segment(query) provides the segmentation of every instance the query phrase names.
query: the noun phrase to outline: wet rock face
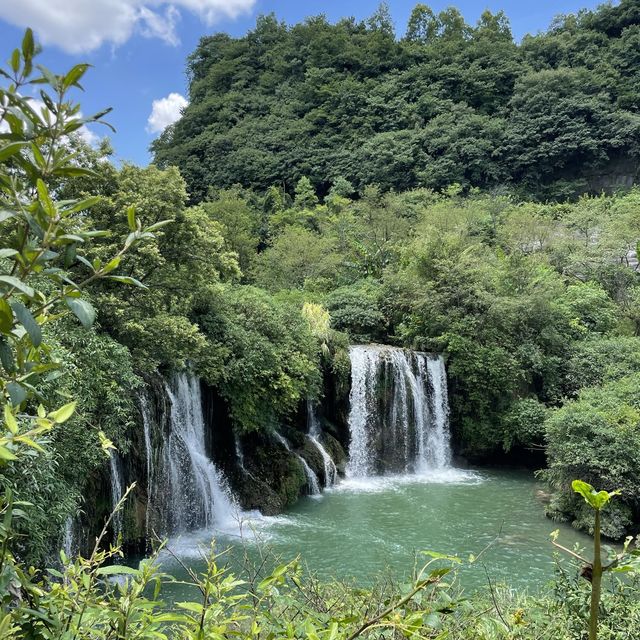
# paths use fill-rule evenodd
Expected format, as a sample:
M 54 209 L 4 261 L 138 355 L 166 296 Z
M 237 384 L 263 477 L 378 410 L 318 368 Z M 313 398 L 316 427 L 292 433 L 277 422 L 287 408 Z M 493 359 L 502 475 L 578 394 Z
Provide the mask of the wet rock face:
M 330 429 L 323 432 L 321 439 L 323 445 L 327 450 L 334 462 L 340 476 L 344 476 L 348 457 L 346 452 L 342 445 L 330 432 Z
M 296 502 L 303 493 L 306 481 L 303 470 L 292 451 L 288 451 L 284 446 L 263 433 L 252 433 L 241 438 L 243 468 L 237 470 L 232 477 L 232 485 L 240 503 L 244 509 L 257 509 L 266 515 L 274 515 L 281 512 L 288 506 Z

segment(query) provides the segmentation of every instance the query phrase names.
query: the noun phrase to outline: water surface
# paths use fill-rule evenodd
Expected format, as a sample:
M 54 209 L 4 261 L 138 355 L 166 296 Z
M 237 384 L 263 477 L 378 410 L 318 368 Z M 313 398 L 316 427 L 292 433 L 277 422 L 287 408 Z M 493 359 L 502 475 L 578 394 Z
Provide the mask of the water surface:
M 463 561 L 485 550 L 479 561 L 462 569 L 459 580 L 465 589 L 471 590 L 487 584 L 488 579 L 532 591 L 542 588 L 553 575 L 553 550 L 549 535 L 555 529 L 561 529 L 560 540 L 570 548 L 575 542 L 587 547 L 590 542 L 588 537 L 546 518 L 539 497 L 540 487 L 529 472 L 496 470 L 466 471 L 449 469 L 421 476 L 393 476 L 344 481 L 318 498 L 305 498 L 280 517 L 245 516 L 240 530 L 237 523 L 228 523 L 220 530 L 183 535 L 170 541 L 171 549 L 192 567 L 204 566 L 200 557 L 214 535 L 219 549 L 229 548 L 227 562 L 236 566 L 245 552 L 251 558 L 256 558 L 267 549 L 286 560 L 299 556 L 311 571 L 325 578 L 353 579 L 362 584 L 369 583 L 384 571 L 399 579 L 410 577 L 417 551 L 428 550 L 459 556 Z M 163 564 L 168 571 L 180 573 L 178 563 L 164 555 Z

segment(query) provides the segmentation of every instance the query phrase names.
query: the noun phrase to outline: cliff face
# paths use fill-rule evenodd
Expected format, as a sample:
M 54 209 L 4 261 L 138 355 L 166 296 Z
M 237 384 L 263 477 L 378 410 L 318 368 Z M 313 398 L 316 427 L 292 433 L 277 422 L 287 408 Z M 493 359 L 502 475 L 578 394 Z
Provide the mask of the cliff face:
M 614 159 L 596 172 L 587 172 L 585 176 L 588 188 L 587 189 L 590 193 L 599 194 L 603 193 L 612 194 L 619 190 L 627 190 L 638 184 L 640 177 L 640 166 L 636 161 L 626 158 Z
M 278 432 L 287 444 L 267 431 L 253 432 L 239 435 L 234 432 L 227 405 L 214 388 L 206 387 L 202 398 L 211 446 L 208 453 L 225 475 L 233 492 L 242 508 L 248 510 L 256 509 L 266 515 L 276 515 L 308 492 L 307 480 L 300 460 L 301 456 L 318 480 L 319 486 L 326 486 L 327 482 L 325 467 L 322 455 L 308 436 L 309 422 L 308 407 L 304 402 L 287 423 L 278 426 Z M 317 408 L 321 431 L 321 443 L 329 453 L 339 471 L 344 471 L 348 441 L 345 410 L 335 411 L 335 402 L 348 407 L 348 391 L 346 397 L 336 392 L 336 382 L 330 374 L 325 374 L 325 396 Z

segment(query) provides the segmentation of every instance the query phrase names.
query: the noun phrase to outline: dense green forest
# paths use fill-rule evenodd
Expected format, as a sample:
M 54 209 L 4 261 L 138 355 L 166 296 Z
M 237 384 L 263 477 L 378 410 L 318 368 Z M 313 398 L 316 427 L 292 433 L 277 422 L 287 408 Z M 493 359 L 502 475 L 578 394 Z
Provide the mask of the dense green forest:
M 223 34 L 204 37 L 187 64 L 190 103 L 181 119 L 153 144 L 159 166 L 177 165 L 186 179 L 192 200 L 207 198 L 210 188 L 228 188 L 236 184 L 262 190 L 278 184 L 291 194 L 300 177 L 308 177 L 319 194 L 326 196 L 334 179 L 344 176 L 359 192 L 374 182 L 384 191 L 424 187 L 440 190 L 453 183 L 543 200 L 562 200 L 586 191 L 631 184 L 637 173 L 640 136 L 638 57 L 640 9 L 634 0 L 625 1 L 557 19 L 546 32 L 514 42 L 506 15 L 486 11 L 475 26 L 467 25 L 458 9 L 450 8 L 437 14 L 423 4 L 415 6 L 403 36 L 396 32 L 386 5 L 364 23 L 348 18 L 331 25 L 322 15 L 289 27 L 272 15 L 260 18 L 255 29 L 239 39 Z
M 5 430 L 0 439 L 0 480 L 5 493 L 0 504 L 0 636 L 9 638 L 270 637 L 340 638 L 374 637 L 451 638 L 583 638 L 589 583 L 561 567 L 553 592 L 538 599 L 494 589 L 469 600 L 443 579 L 461 560 L 435 555 L 410 586 L 384 583 L 370 590 L 315 582 L 293 562 L 268 575 L 252 574 L 247 595 L 237 595 L 238 582 L 211 558 L 206 574 L 192 577 L 203 598 L 176 611 L 159 602 L 160 570 L 146 562 L 121 586 L 103 580 L 118 569 L 104 567 L 121 553 L 101 536 L 89 560 L 62 558 L 63 572 L 28 570 L 50 563 L 68 516 L 98 508 L 100 475 L 112 447 L 126 455 L 141 428 L 136 396 L 159 373 L 192 369 L 224 402 L 234 435 L 255 438 L 296 422 L 301 405 L 326 393 L 328 377 L 341 389 L 349 383 L 348 344 L 376 342 L 444 354 L 447 364 L 452 430 L 456 453 L 475 464 L 527 464 L 549 485 L 548 516 L 618 541 L 640 528 L 640 292 L 637 253 L 640 225 L 638 88 L 640 11 L 633 1 L 558 19 L 547 32 L 514 44 L 505 15 L 485 13 L 476 27 L 467 26 L 454 8 L 437 15 L 418 4 L 403 38 L 396 37 L 384 6 L 364 24 L 345 19 L 333 26 L 320 16 L 290 28 L 268 15 L 243 39 L 220 34 L 204 38 L 188 62 L 191 101 L 182 118 L 154 143 L 155 163 L 145 168 L 111 163 L 108 142 L 92 149 L 73 135 L 85 121 L 70 98 L 87 67 L 81 64 L 62 77 L 37 70 L 37 83 L 48 87 L 46 107 L 36 109 L 20 93 L 33 79 L 34 45 L 29 32 L 2 74 L 0 153 L 0 354 Z M 639 617 L 634 578 L 613 584 L 604 595 L 603 637 L 622 640 Z M 571 488 L 575 478 L 620 493 L 595 522 L 592 505 Z M 301 494 L 296 478 L 278 489 L 290 504 Z

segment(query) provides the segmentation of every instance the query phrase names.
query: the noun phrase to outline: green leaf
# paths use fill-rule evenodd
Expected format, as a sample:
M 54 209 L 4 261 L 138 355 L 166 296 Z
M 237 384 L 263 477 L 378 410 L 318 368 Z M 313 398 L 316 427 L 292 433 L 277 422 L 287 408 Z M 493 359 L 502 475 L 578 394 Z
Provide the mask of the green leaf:
M 15 277 L 6 275 L 0 275 L 0 283 L 4 283 L 10 287 L 17 289 L 23 293 L 30 297 L 34 297 L 35 293 L 34 290 L 19 279 Z
M 9 461 L 13 461 L 17 459 L 17 457 L 10 451 L 5 447 L 1 446 L 0 447 L 0 460 Z
M 80 80 L 87 70 L 91 65 L 85 63 L 76 65 L 63 77 L 63 87 L 66 89 L 75 84 Z
M 11 307 L 19 323 L 24 327 L 28 334 L 34 347 L 39 347 L 42 341 L 42 334 L 40 326 L 31 313 L 23 304 L 17 301 L 12 301 Z
M 9 344 L 4 339 L 0 339 L 0 361 L 6 372 L 10 374 L 15 371 L 15 364 L 12 350 Z
M 17 251 L 13 249 L 6 248 L 4 249 L 0 249 L 0 258 L 5 258 L 13 256 L 17 254 L 18 253 Z
M 589 484 L 580 480 L 574 480 L 572 483 L 572 487 L 575 492 L 581 495 L 590 506 L 596 510 L 601 510 L 611 499 L 613 497 L 622 493 L 618 490 L 608 492 L 603 490 L 598 492 Z
M 84 239 L 82 236 L 75 234 L 63 234 L 56 239 L 60 241 L 62 241 L 63 240 L 70 243 L 84 243 Z
M 128 224 L 130 231 L 135 232 L 137 228 L 136 221 L 136 215 L 134 206 L 129 206 L 127 209 L 127 218 Z
M 1 223 L 9 219 L 16 217 L 16 213 L 14 212 L 9 211 L 5 210 L 1 210 L 0 213 L 0 223 Z
M 9 158 L 18 153 L 21 149 L 28 144 L 24 142 L 15 142 L 4 146 L 0 148 L 0 161 L 3 161 Z
M 13 326 L 13 313 L 11 308 L 9 304 L 4 299 L 0 298 L 0 332 L 7 334 L 12 330 Z
M 166 219 L 168 220 L 164 220 L 157 222 L 150 226 L 145 229 L 146 232 L 154 232 L 174 222 L 174 220 L 172 219 Z
M 176 605 L 182 609 L 198 614 L 202 614 L 203 607 L 201 604 L 194 602 L 177 602 Z
M 49 413 L 48 417 L 58 424 L 61 424 L 67 421 L 73 414 L 78 403 L 74 401 L 64 405 L 55 411 Z
M 114 270 L 118 267 L 121 261 L 121 256 L 116 256 L 110 261 L 106 264 L 102 270 L 102 273 L 105 274 L 109 273 Z
M 11 67 L 15 74 L 19 71 L 20 67 L 20 52 L 18 49 L 14 49 L 12 53 L 10 61 Z
M 114 108 L 110 107 L 93 115 L 89 118 L 87 118 L 87 121 L 98 121 L 106 115 L 108 115 L 113 109 Z
M 25 388 L 18 383 L 12 382 L 6 385 L 7 390 L 8 392 L 13 406 L 19 406 L 27 397 L 27 392 Z
M 104 199 L 100 196 L 94 196 L 82 200 L 76 203 L 70 207 L 64 209 L 64 214 L 65 216 L 82 211 L 86 210 L 94 206 Z
M 438 552 L 428 550 L 424 550 L 420 552 L 421 554 L 432 558 L 438 560 L 446 560 L 452 562 L 459 563 L 462 561 L 457 557 L 443 554 Z
M 125 574 L 126 575 L 132 575 L 136 576 L 140 573 L 138 570 L 131 567 L 124 565 L 111 565 L 107 566 L 99 567 L 96 571 L 97 575 L 104 576 L 109 576 Z
M 91 304 L 85 300 L 78 298 L 64 297 L 65 302 L 69 308 L 77 317 L 85 328 L 90 328 L 93 324 L 95 320 L 96 314 L 95 310 Z
M 38 178 L 37 183 L 37 189 L 40 202 L 43 207 L 45 211 L 50 217 L 54 217 L 56 214 L 55 206 L 50 196 L 46 184 L 41 180 L 43 179 Z
M 55 174 L 58 176 L 69 177 L 85 177 L 94 178 L 98 175 L 93 171 L 89 169 L 84 168 L 75 166 L 65 166 L 55 170 Z
M 124 248 L 127 249 L 133 244 L 145 238 L 153 238 L 153 234 L 148 232 L 135 231 L 130 233 L 127 237 L 125 241 Z
M 107 279 L 110 279 L 120 283 L 136 286 L 140 288 L 147 289 L 147 286 L 142 283 L 136 279 L 131 277 L 125 276 L 117 276 L 108 276 Z
M 4 406 L 4 420 L 6 425 L 10 432 L 14 435 L 18 433 L 18 424 L 12 411 L 11 407 L 7 403 Z
M 22 42 L 22 52 L 24 60 L 28 60 L 33 57 L 35 49 L 34 41 L 33 32 L 31 28 L 27 28 L 24 35 Z

